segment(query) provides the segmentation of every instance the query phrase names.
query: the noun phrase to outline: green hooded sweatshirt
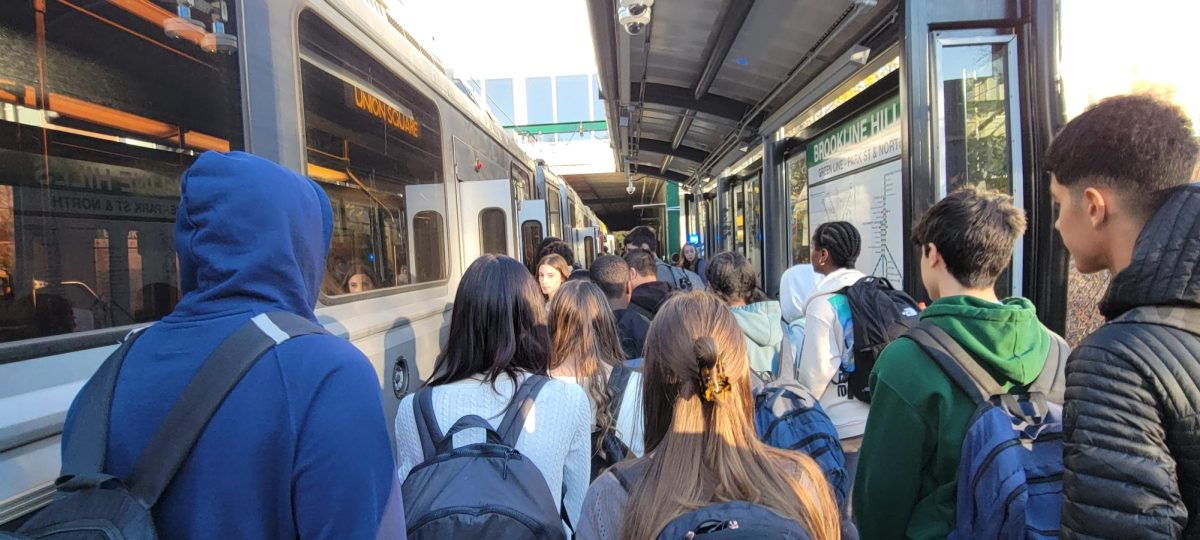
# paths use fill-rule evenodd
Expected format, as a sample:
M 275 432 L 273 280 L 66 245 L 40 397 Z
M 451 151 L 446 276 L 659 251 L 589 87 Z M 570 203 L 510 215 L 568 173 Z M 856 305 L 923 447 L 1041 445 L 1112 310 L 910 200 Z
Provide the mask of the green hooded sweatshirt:
M 902 337 L 881 352 L 870 378 L 872 402 L 864 436 L 853 495 L 855 520 L 863 540 L 910 538 L 919 539 L 945 539 L 954 526 L 960 449 L 975 405 L 913 341 Z M 920 320 L 932 322 L 947 332 L 1007 390 L 1030 384 L 1042 370 L 1050 344 L 1049 334 L 1039 322 L 1031 302 L 1023 298 L 1010 298 L 998 304 L 965 295 L 938 299 L 923 312 Z

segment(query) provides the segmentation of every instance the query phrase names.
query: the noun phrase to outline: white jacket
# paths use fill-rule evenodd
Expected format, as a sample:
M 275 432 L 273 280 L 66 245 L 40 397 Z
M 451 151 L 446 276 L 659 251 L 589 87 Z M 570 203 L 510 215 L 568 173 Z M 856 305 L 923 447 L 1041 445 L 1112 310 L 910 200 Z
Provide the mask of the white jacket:
M 840 439 L 862 436 L 870 406 L 854 398 L 849 391 L 847 378 L 840 368 L 852 353 L 853 335 L 848 303 L 844 295 L 836 294 L 841 290 L 852 285 L 866 276 L 856 269 L 841 269 L 822 278 L 805 304 L 803 311 L 805 335 L 797 373 L 798 381 L 819 398 L 821 404 L 837 429 Z

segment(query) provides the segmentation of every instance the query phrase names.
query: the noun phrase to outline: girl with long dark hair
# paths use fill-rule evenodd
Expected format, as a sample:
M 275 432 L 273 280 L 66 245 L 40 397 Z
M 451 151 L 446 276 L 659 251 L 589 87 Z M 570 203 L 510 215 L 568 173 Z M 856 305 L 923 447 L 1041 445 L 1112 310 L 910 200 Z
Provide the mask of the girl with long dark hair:
M 551 357 L 546 311 L 540 290 L 527 269 L 518 262 L 505 256 L 484 255 L 471 264 L 462 278 L 457 291 L 448 340 L 436 360 L 433 373 L 426 384 L 432 388 L 432 403 L 437 423 L 444 434 L 463 416 L 478 415 L 497 429 L 518 387 L 530 375 L 547 375 Z M 551 380 L 543 386 L 528 414 L 525 431 L 518 438 L 515 448 L 534 463 L 543 475 L 555 499 L 577 523 L 580 506 L 590 478 L 592 412 L 586 393 L 577 385 Z M 395 425 L 399 481 L 403 482 L 413 467 L 425 461 L 414 414 L 412 394 L 399 404 Z M 456 447 L 482 441 L 482 430 L 466 430 L 454 437 Z

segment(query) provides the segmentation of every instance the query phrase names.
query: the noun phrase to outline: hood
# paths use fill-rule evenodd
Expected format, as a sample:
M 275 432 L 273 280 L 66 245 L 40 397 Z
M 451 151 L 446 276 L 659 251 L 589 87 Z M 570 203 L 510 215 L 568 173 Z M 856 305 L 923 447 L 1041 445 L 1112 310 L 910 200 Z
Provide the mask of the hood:
M 175 233 L 182 299 L 169 318 L 178 319 L 209 316 L 242 311 L 260 312 L 282 310 L 314 319 L 313 309 L 316 303 L 332 233 L 332 215 L 330 203 L 323 190 L 314 182 L 266 159 L 242 152 L 220 153 L 206 152 L 183 174 Z
M 643 284 L 634 289 L 631 294 L 630 303 L 635 304 L 643 308 L 652 313 L 656 313 L 658 308 L 670 292 L 670 287 L 666 282 L 656 281 Z
M 861 271 L 851 268 L 838 270 L 823 277 L 818 275 L 818 280 L 815 288 L 806 299 L 801 315 L 806 314 L 812 302 L 824 296 L 836 293 L 841 290 L 854 284 L 866 276 Z
M 783 320 L 791 323 L 803 318 L 807 301 L 817 285 L 818 277 L 811 264 L 801 264 L 792 267 L 785 271 L 781 277 L 780 292 L 780 304 Z
M 1026 385 L 1033 381 L 1041 371 L 1050 346 L 1049 336 L 1039 321 L 1033 304 L 1025 298 L 1009 298 L 998 304 L 970 296 L 954 296 L 940 299 L 930 304 L 920 317 L 922 321 L 930 321 L 947 332 L 997 379 L 1016 385 Z
M 1200 307 L 1200 210 L 1200 184 L 1191 184 L 1176 190 L 1142 230 L 1137 241 L 1130 266 L 1114 277 L 1100 306 L 1101 313 L 1110 320 L 1138 306 L 1165 306 Z
M 783 336 L 783 331 L 781 321 L 781 310 L 779 302 L 773 301 L 765 301 L 730 309 L 746 337 L 755 344 L 761 347 L 775 347 L 781 343 Z

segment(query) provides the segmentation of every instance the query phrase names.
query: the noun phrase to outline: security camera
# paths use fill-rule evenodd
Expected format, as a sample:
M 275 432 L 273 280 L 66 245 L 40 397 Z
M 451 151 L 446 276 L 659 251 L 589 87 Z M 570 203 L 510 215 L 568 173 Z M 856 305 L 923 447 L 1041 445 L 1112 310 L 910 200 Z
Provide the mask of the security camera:
M 640 34 L 650 22 L 651 16 L 651 8 L 645 4 L 641 4 L 634 7 L 622 6 L 618 8 L 618 18 L 620 23 L 630 35 L 635 35 Z
M 619 5 L 640 13 L 642 9 L 651 7 L 654 3 L 654 0 L 620 0 Z
M 632 195 L 636 192 L 636 188 L 633 184 L 629 184 L 626 189 L 627 194 Z

